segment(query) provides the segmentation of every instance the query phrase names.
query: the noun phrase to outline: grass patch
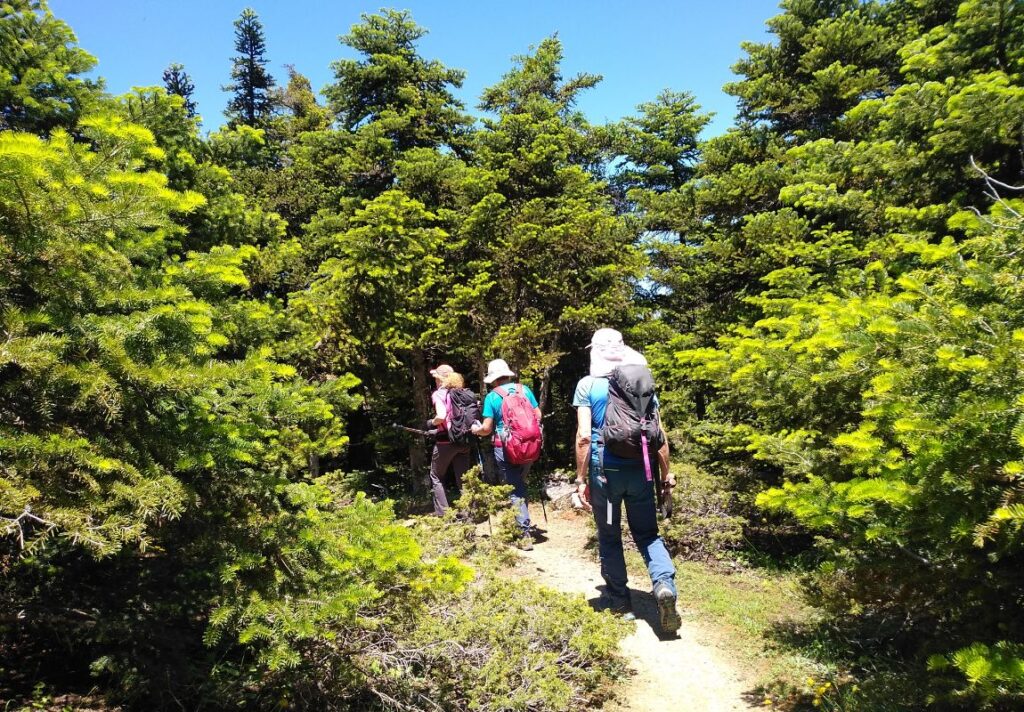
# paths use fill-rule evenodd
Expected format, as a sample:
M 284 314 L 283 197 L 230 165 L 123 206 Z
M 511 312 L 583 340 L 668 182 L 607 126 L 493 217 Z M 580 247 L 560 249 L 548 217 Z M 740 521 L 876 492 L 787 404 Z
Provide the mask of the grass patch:
M 827 681 L 831 686 L 840 674 L 836 668 L 814 656 L 812 651 L 779 643 L 777 631 L 798 627 L 813 627 L 820 621 L 819 613 L 803 601 L 797 573 L 751 569 L 725 570 L 718 566 L 695 562 L 677 562 L 677 584 L 681 609 L 695 618 L 712 623 L 717 633 L 768 700 L 776 704 L 809 696 L 813 699 Z
M 828 706 L 830 695 L 845 679 L 838 666 L 819 656 L 818 641 L 807 641 L 807 646 L 793 644 L 780 631 L 815 628 L 820 622 L 820 613 L 803 600 L 798 572 L 735 567 L 720 562 L 710 563 L 676 560 L 676 582 L 679 595 L 679 606 L 684 618 L 704 624 L 714 641 L 753 683 L 751 690 L 766 707 L 791 710 L 806 709 L 843 709 Z M 631 579 L 639 583 L 647 577 L 646 568 L 637 551 L 630 551 L 627 556 Z

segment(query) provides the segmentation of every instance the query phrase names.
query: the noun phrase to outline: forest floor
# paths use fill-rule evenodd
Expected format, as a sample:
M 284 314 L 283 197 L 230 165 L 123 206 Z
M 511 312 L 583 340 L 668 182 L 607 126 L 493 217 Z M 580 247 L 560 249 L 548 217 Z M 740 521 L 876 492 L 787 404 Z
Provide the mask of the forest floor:
M 619 686 L 616 699 L 606 709 L 616 712 L 660 712 L 668 708 L 691 712 L 721 712 L 756 709 L 762 697 L 754 693 L 756 673 L 742 658 L 732 652 L 728 635 L 699 619 L 699 612 L 688 608 L 684 599 L 679 605 L 684 622 L 677 636 L 665 637 L 659 635 L 657 610 L 646 575 L 632 570 L 636 562 L 631 562 L 631 592 L 636 620 L 634 632 L 622 640 L 621 649 L 635 674 Z M 549 511 L 546 524 L 539 506 L 530 514 L 542 533 L 532 551 L 519 552 L 521 559 L 513 574 L 566 593 L 580 594 L 592 605 L 598 599 L 603 585 L 589 516 L 570 511 Z

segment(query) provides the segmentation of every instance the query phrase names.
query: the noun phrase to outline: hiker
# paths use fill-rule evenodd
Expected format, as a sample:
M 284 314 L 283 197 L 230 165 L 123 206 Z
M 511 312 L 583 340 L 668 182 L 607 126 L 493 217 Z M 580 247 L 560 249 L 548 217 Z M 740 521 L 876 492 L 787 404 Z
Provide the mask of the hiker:
M 482 412 L 483 422 L 472 427 L 472 434 L 483 437 L 494 433 L 494 455 L 503 482 L 514 487 L 511 498 L 516 514 L 516 520 L 521 532 L 516 544 L 522 550 L 532 550 L 533 543 L 527 497 L 526 478 L 532 464 L 539 456 L 541 441 L 540 429 L 541 413 L 537 400 L 530 388 L 513 380 L 515 375 L 505 360 L 496 359 L 489 362 L 484 383 L 493 387 L 485 398 Z
M 435 416 L 427 422 L 428 429 L 436 429 L 437 433 L 431 457 L 430 474 L 434 512 L 436 516 L 443 516 L 449 506 L 443 484 L 443 479 L 449 466 L 453 469 L 457 487 L 461 488 L 461 477 L 469 467 L 469 445 L 452 442 L 449 436 L 449 429 L 451 425 L 451 416 L 450 391 L 464 386 L 463 378 L 448 364 L 441 364 L 429 372 L 435 379 L 436 388 L 431 397 Z
M 668 451 L 657 412 L 657 401 L 653 394 L 653 383 L 644 356 L 625 345 L 618 330 L 604 328 L 595 332 L 590 343 L 590 374 L 578 381 L 572 405 L 577 408 L 578 431 L 576 445 L 577 491 L 586 507 L 594 512 L 598 535 L 598 546 L 605 591 L 599 604 L 601 608 L 632 617 L 632 605 L 629 595 L 621 532 L 621 503 L 625 503 L 627 521 L 634 541 L 648 568 L 663 630 L 666 634 L 678 630 L 682 622 L 676 609 L 675 568 L 658 530 L 655 490 L 659 478 L 649 475 L 642 455 L 625 457 L 620 428 L 613 432 L 605 428 L 611 401 L 610 380 L 613 376 L 626 378 L 626 374 L 645 374 L 649 383 L 654 419 L 649 428 L 658 441 L 656 452 L 649 452 L 648 466 L 661 470 L 663 496 L 670 496 L 676 481 L 669 471 Z M 633 405 L 626 405 L 638 429 L 643 428 L 644 414 L 634 414 Z M 620 414 L 625 399 L 616 395 L 616 422 L 624 421 Z M 619 438 L 611 444 L 620 454 L 609 451 L 604 441 Z

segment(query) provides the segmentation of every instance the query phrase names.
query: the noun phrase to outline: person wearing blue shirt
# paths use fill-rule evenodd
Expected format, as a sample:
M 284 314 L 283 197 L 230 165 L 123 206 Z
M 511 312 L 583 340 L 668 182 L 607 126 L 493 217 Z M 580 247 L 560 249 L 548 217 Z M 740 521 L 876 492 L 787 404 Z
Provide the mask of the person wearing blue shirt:
M 643 461 L 619 457 L 603 449 L 601 433 L 609 400 L 609 375 L 619 365 L 647 365 L 641 354 L 625 346 L 620 333 L 612 329 L 599 329 L 591 340 L 591 373 L 578 382 L 572 405 L 577 408 L 578 427 L 576 449 L 578 494 L 595 516 L 602 576 L 605 582 L 605 592 L 601 599 L 602 608 L 632 616 L 621 530 L 621 507 L 625 504 L 627 521 L 634 541 L 648 568 L 663 632 L 673 633 L 681 626 L 681 620 L 676 609 L 675 569 L 663 540 L 659 535 L 653 482 L 647 480 Z M 665 497 L 670 495 L 675 482 L 669 470 L 667 442 L 658 452 L 655 466 L 661 469 Z
M 483 437 L 495 433 L 494 448 L 495 460 L 504 482 L 514 488 L 511 496 L 513 507 L 516 511 L 516 521 L 521 530 L 521 536 L 517 543 L 520 549 L 532 550 L 531 524 L 527 499 L 526 477 L 530 469 L 530 464 L 516 465 L 507 461 L 502 444 L 505 428 L 502 419 L 502 395 L 498 393 L 499 388 L 506 396 L 518 392 L 519 388 L 533 407 L 538 424 L 541 419 L 541 412 L 537 400 L 530 388 L 525 385 L 513 381 L 515 374 L 504 360 L 496 359 L 489 362 L 488 370 L 483 383 L 494 386 L 484 400 L 482 412 L 483 423 L 472 426 L 472 434 Z

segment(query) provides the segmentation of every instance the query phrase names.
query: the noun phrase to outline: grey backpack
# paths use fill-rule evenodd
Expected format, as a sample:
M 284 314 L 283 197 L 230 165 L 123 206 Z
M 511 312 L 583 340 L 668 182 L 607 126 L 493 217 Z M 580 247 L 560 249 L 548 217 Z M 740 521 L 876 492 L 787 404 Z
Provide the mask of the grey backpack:
M 654 455 L 666 441 L 659 425 L 653 376 L 646 366 L 628 365 L 617 367 L 609 377 L 609 398 L 601 431 L 602 441 L 606 450 L 621 458 L 643 460 L 643 436 L 646 436 L 648 456 L 653 460 Z

